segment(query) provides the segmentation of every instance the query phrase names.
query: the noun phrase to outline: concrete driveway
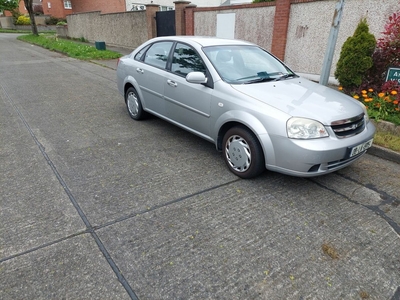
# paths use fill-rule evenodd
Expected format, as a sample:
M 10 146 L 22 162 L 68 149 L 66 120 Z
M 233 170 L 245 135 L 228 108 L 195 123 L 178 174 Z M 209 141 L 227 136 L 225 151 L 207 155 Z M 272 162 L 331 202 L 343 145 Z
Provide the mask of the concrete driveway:
M 213 145 L 157 118 L 136 122 L 129 118 L 123 100 L 116 89 L 115 70 L 97 64 L 75 60 L 16 40 L 16 35 L 0 33 L 0 299 L 388 299 L 395 300 L 400 298 L 400 164 L 367 154 L 352 166 L 336 173 L 312 179 L 296 178 L 268 172 L 254 180 L 242 180 L 230 173 Z

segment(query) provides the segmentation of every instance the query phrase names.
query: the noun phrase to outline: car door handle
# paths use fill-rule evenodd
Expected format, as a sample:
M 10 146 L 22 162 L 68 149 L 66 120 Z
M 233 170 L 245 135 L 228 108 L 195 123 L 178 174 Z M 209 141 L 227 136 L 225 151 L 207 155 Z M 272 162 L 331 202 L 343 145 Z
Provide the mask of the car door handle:
M 167 80 L 168 85 L 172 86 L 173 87 L 177 87 L 177 83 L 171 80 Z
M 138 68 L 135 70 L 139 73 L 143 74 L 144 72 L 144 70 L 140 68 Z

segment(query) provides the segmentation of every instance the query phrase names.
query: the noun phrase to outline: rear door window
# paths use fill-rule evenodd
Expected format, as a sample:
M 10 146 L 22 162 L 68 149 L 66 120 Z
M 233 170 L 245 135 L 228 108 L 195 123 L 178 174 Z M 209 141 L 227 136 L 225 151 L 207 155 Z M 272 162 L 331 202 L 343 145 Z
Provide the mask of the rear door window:
M 167 64 L 168 56 L 170 52 L 173 42 L 168 41 L 166 42 L 159 42 L 152 44 L 148 50 L 147 51 L 144 58 L 144 62 L 148 64 L 156 67 L 165 69 Z

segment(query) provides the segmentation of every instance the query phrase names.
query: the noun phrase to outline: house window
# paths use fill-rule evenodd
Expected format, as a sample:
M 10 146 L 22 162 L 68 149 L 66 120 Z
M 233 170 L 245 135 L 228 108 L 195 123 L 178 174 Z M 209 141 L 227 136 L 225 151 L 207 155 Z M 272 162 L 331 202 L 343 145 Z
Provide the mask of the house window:
M 72 5 L 70 0 L 64 0 L 64 8 L 67 9 L 72 9 Z
M 174 7 L 168 6 L 160 6 L 160 11 L 165 11 L 174 10 Z

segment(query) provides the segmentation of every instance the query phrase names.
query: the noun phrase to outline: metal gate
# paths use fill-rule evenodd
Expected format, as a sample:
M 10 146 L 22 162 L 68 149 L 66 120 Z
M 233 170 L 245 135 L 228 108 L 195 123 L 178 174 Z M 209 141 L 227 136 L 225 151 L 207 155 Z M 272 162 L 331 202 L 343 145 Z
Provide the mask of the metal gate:
M 156 18 L 157 36 L 172 36 L 176 35 L 175 20 L 175 13 L 174 9 L 169 11 L 162 11 L 156 12 Z

